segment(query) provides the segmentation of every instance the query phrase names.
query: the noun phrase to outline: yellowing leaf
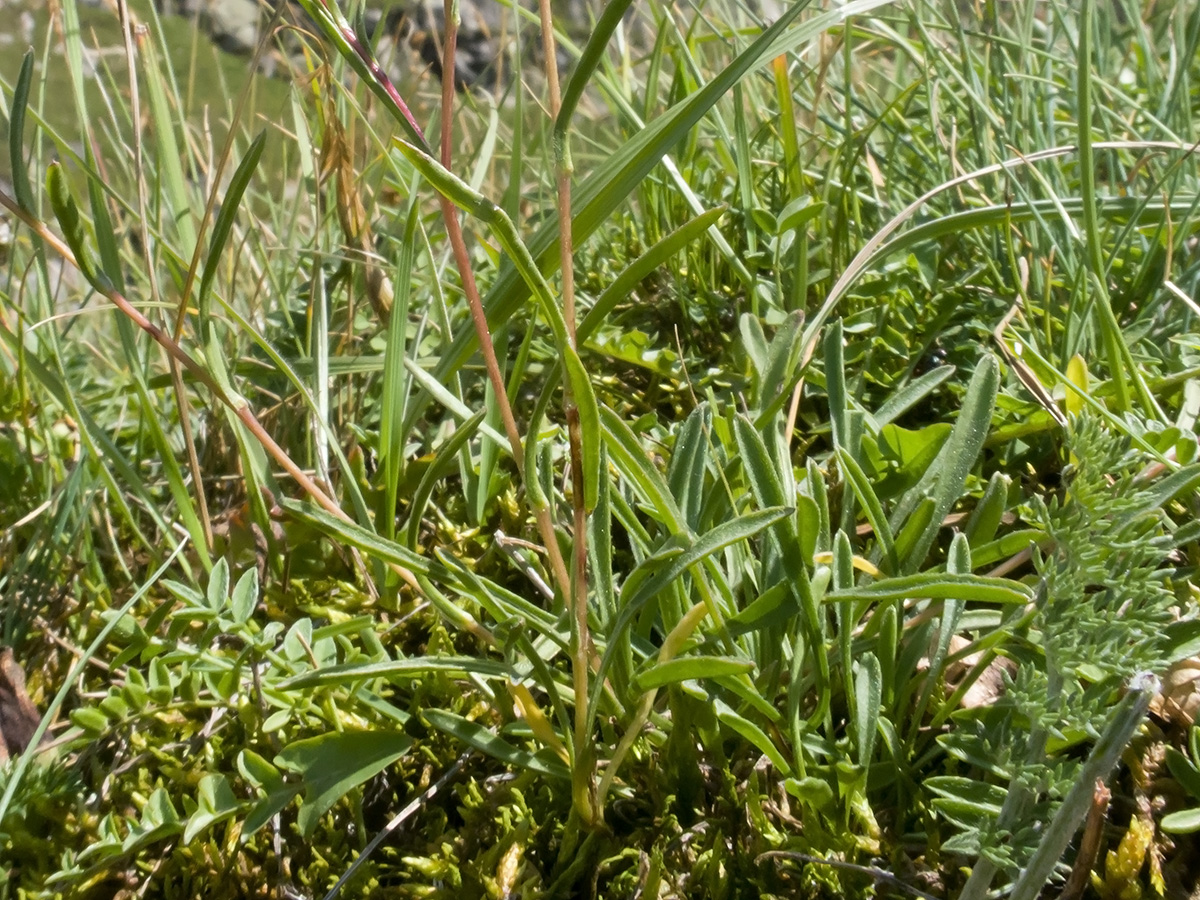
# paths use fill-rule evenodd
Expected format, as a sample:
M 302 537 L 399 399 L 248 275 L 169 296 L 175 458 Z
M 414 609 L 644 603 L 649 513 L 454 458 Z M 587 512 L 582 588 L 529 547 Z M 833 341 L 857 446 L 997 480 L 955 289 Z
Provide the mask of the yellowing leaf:
M 1088 393 L 1089 385 L 1089 375 L 1086 362 L 1080 354 L 1075 354 L 1068 362 L 1066 369 L 1066 375 L 1070 383 L 1084 395 Z M 1085 401 L 1083 396 L 1075 390 L 1068 388 L 1065 403 L 1069 415 L 1078 415 L 1085 409 Z
M 522 684 L 508 682 L 507 687 L 514 701 L 515 712 L 529 724 L 531 730 L 540 741 L 551 748 L 564 762 L 569 764 L 569 756 L 565 746 L 552 727 L 529 690 Z

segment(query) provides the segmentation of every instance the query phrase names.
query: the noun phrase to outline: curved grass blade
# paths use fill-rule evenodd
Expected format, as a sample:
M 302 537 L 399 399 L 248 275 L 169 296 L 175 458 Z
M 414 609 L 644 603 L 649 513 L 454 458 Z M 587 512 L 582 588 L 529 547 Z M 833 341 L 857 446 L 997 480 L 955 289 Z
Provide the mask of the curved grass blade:
M 749 660 L 726 657 L 700 656 L 688 656 L 669 660 L 655 665 L 636 676 L 634 683 L 637 690 L 642 691 L 657 689 L 669 684 L 690 680 L 714 679 L 750 673 L 755 669 L 755 664 Z
M 1048 201 L 988 207 L 983 210 L 945 216 L 915 228 L 897 238 L 889 240 L 901 226 L 912 219 L 929 200 L 944 192 L 989 175 L 1029 166 L 1042 161 L 1076 153 L 1078 148 L 1071 146 L 1053 147 L 1003 160 L 953 178 L 931 189 L 914 200 L 871 237 L 847 266 L 831 289 L 821 307 L 806 325 L 802 366 L 810 360 L 825 322 L 853 284 L 873 265 L 885 257 L 917 241 L 939 234 L 949 234 L 975 223 L 1000 224 L 1016 221 L 1023 211 L 1035 219 L 1038 208 L 1082 210 L 1082 201 Z M 1120 150 L 1162 150 L 1186 153 L 1194 153 L 1192 144 L 1168 141 L 1110 141 L 1093 143 L 1093 149 Z M 1123 209 L 1127 215 L 1143 215 L 1157 203 L 1143 198 L 1115 198 L 1103 201 L 1102 209 L 1110 207 Z M 1188 217 L 1192 206 L 1184 201 L 1178 211 L 1172 202 L 1171 209 Z M 1152 221 L 1162 221 L 1160 214 Z
M 784 777 L 792 775 L 792 769 L 787 760 L 762 729 L 736 712 L 723 701 L 718 698 L 715 703 L 715 710 L 718 720 L 723 724 L 744 738 L 764 754 Z
M 25 54 L 14 90 L 9 119 L 9 146 L 11 175 L 15 198 L 20 206 L 30 213 L 34 213 L 34 199 L 24 153 L 24 126 L 33 72 L 34 57 L 32 47 Z
M 440 710 L 424 710 L 421 715 L 434 727 L 489 756 L 517 769 L 524 769 L 554 778 L 570 779 L 570 772 L 556 757 L 544 758 L 512 745 L 489 730 L 458 715 Z
M 920 567 L 948 513 L 961 496 L 967 478 L 974 466 L 986 438 L 999 384 L 999 368 L 995 357 L 989 354 L 980 363 L 969 384 L 958 419 L 945 445 L 920 482 L 901 500 L 892 518 L 893 527 L 906 518 L 921 501 L 936 479 L 936 485 L 933 495 L 935 503 L 929 523 L 899 561 L 902 571 L 912 572 Z
M 809 5 L 810 0 L 798 0 L 748 48 L 700 90 L 680 102 L 620 148 L 607 162 L 580 183 L 575 199 L 576 212 L 572 221 L 573 241 L 579 246 L 623 203 L 626 197 L 732 86 L 745 75 L 778 56 L 804 44 L 850 16 L 862 14 L 892 1 L 888 0 L 858 0 L 812 18 L 789 30 L 796 17 Z M 523 290 L 516 268 L 505 266 L 485 299 L 489 323 L 494 325 L 509 319 L 529 294 Z M 559 260 L 557 222 L 548 222 L 527 244 L 542 272 L 554 272 Z M 475 335 L 466 329 L 457 336 L 438 369 L 440 379 L 461 367 L 475 350 Z
M 854 586 L 828 592 L 823 599 L 828 602 L 849 601 L 876 603 L 921 598 L 1010 605 L 1025 604 L 1032 600 L 1032 592 L 1019 582 L 1001 578 L 955 573 L 922 573 L 886 579 L 864 586 Z
M 672 547 L 669 553 L 643 562 L 630 576 L 624 587 L 621 598 L 621 610 L 608 636 L 608 646 L 602 658 L 595 682 L 597 689 L 603 684 L 608 670 L 625 644 L 623 636 L 643 607 L 693 566 L 703 562 L 730 545 L 751 538 L 792 513 L 792 509 L 785 507 L 774 507 L 750 513 L 720 524 L 684 547 Z M 589 705 L 594 709 L 599 697 L 594 691 Z
M 836 453 L 844 474 L 847 480 L 863 508 L 881 548 L 886 566 L 886 571 L 890 574 L 899 574 L 899 566 L 893 534 L 881 504 L 866 474 L 845 448 L 837 447 Z
M 472 657 L 447 657 L 425 656 L 359 664 L 349 664 L 329 666 L 288 679 L 277 685 L 282 690 L 300 690 L 316 686 L 341 685 L 372 678 L 419 677 L 434 672 L 462 677 L 476 675 L 486 678 L 507 678 L 511 673 L 507 666 L 497 661 Z
M 387 341 L 384 358 L 379 440 L 383 483 L 383 501 L 380 520 L 384 522 L 384 537 L 394 537 L 395 513 L 400 480 L 403 469 L 404 409 L 411 378 L 404 366 L 407 350 L 408 313 L 412 282 L 412 268 L 415 251 L 418 204 L 411 202 L 401 241 L 397 270 L 393 279 L 394 289 L 392 314 L 388 323 Z
M 633 0 L 615 0 L 605 4 L 601 14 L 595 25 L 562 95 L 559 112 L 554 125 L 555 141 L 561 144 L 565 141 L 571 118 L 593 73 L 601 61 L 610 39 Z
M 872 416 L 876 428 L 881 428 L 890 423 L 922 400 L 955 374 L 957 368 L 952 365 L 943 365 L 914 379 L 892 394 L 878 409 Z
M 438 451 L 433 461 L 423 475 L 412 497 L 405 537 L 405 544 L 415 552 L 419 532 L 420 522 L 429 499 L 438 480 L 445 475 L 455 461 L 458 453 L 474 435 L 486 414 L 486 410 L 480 410 L 460 426 Z
M 669 486 L 659 471 L 651 464 L 636 437 L 622 418 L 605 406 L 600 408 L 600 416 L 607 451 L 618 471 L 642 496 L 651 507 L 653 515 L 666 526 L 671 534 L 689 533 L 687 523 L 672 495 Z
M 656 243 L 630 264 L 605 288 L 579 324 L 577 331 L 577 340 L 581 344 L 588 340 L 604 319 L 618 303 L 627 298 L 631 291 L 656 269 L 693 241 L 700 237 L 722 217 L 727 210 L 727 206 L 721 206 L 709 210 L 689 220 Z
M 202 327 L 209 313 L 209 294 L 220 260 L 240 207 L 241 201 L 262 156 L 266 135 L 265 129 L 254 138 L 234 173 L 214 221 L 209 250 L 206 258 L 197 296 L 197 305 L 200 311 L 200 320 Z
M 336 518 L 327 512 L 310 504 L 282 497 L 280 504 L 289 513 L 327 536 L 384 562 L 402 566 L 417 574 L 428 575 L 431 571 L 430 560 L 395 542 L 386 539 L 362 526 Z
M 701 512 L 705 498 L 703 489 L 709 458 L 708 434 L 711 429 L 712 411 L 708 403 L 701 403 L 689 415 L 677 433 L 667 476 L 671 492 L 680 506 L 690 528 L 699 528 Z
M 85 225 L 72 195 L 61 163 L 53 162 L 47 169 L 47 188 L 52 208 L 62 230 L 66 241 L 75 257 L 81 272 L 92 286 L 103 292 L 113 288 L 104 272 L 99 269 L 88 245 Z

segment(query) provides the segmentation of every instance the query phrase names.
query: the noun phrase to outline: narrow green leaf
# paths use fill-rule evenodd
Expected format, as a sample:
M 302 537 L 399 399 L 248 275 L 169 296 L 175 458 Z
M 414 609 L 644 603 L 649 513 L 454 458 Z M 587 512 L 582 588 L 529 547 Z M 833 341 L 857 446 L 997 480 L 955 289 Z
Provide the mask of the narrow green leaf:
M 1006 579 L 965 574 L 922 573 L 885 579 L 865 586 L 854 586 L 829 592 L 825 597 L 826 601 L 833 602 L 847 600 L 877 603 L 914 598 L 951 599 L 983 603 L 1012 604 L 1023 604 L 1031 601 L 1031 590 L 1020 583 Z
M 409 356 L 405 356 L 403 363 L 405 368 L 421 388 L 453 415 L 463 421 L 470 419 L 474 412 L 442 384 L 436 381 L 431 374 Z M 509 443 L 504 435 L 484 422 L 478 428 L 503 451 L 508 451 Z
M 614 656 L 623 646 L 621 638 L 645 605 L 666 589 L 690 567 L 702 562 L 730 545 L 754 536 L 790 514 L 791 510 L 784 508 L 772 508 L 747 514 L 717 526 L 694 541 L 681 537 L 676 540 L 685 541 L 684 546 L 671 545 L 663 552 L 639 565 L 629 577 L 621 594 L 621 612 L 608 637 L 608 648 L 603 655 L 597 681 L 602 682 L 614 660 Z
M 86 228 L 69 187 L 62 165 L 54 161 L 47 169 L 47 189 L 53 211 L 63 231 L 64 237 L 74 256 L 82 274 L 92 286 L 101 291 L 111 290 L 112 286 L 103 272 L 98 269 L 88 245 Z
M 789 515 L 793 511 L 786 507 L 773 507 L 742 515 L 718 525 L 682 549 L 661 560 L 649 561 L 635 569 L 626 585 L 622 600 L 624 605 L 623 616 L 637 609 L 681 575 L 689 568 L 731 545 L 750 538 Z
M 141 405 L 143 426 L 163 467 L 162 475 L 175 502 L 179 517 L 187 529 L 202 565 L 208 569 L 212 564 L 208 549 L 205 544 L 204 531 L 197 512 L 194 499 L 164 428 L 164 422 L 152 397 L 146 378 L 146 366 L 137 346 L 137 328 L 127 316 L 121 314 L 116 317 L 117 331 L 125 357 L 126 366 Z
M 878 541 L 888 574 L 897 574 L 900 570 L 893 535 L 882 506 L 862 468 L 844 448 L 838 447 L 835 452 L 846 478 L 863 509 Z
M 715 712 L 720 722 L 744 738 L 767 757 L 779 772 L 786 777 L 792 775 L 792 769 L 787 760 L 766 734 L 755 724 L 737 713 L 723 701 L 718 698 L 715 702 Z
M 843 335 L 841 319 L 834 319 L 827 327 L 824 338 L 825 378 L 830 414 L 830 420 L 835 447 L 841 447 L 853 451 L 848 443 L 849 431 L 849 411 L 845 380 L 843 348 Z
M 804 319 L 803 311 L 797 310 L 790 313 L 776 331 L 768 349 L 765 367 L 762 374 L 759 404 L 765 411 L 778 408 L 781 400 L 786 394 L 789 398 L 795 383 L 796 367 L 801 347 L 800 341 Z
M 895 544 L 897 557 L 901 562 L 901 568 L 917 568 L 916 564 L 910 567 L 905 563 L 913 554 L 914 547 L 933 521 L 936 502 L 933 497 L 926 497 L 920 501 L 904 523 L 902 530 L 896 536 Z M 894 513 L 891 522 L 895 522 L 897 517 Z
M 632 0 L 614 0 L 603 5 L 601 14 L 594 25 L 581 55 L 562 94 L 561 104 L 554 128 L 556 142 L 563 143 L 569 130 L 570 121 L 587 85 L 603 56 L 613 33 L 620 24 L 625 13 L 632 4 Z
M 611 495 L 613 489 L 612 478 L 602 478 L 600 485 L 600 492 L 596 508 L 589 520 L 588 552 L 592 578 L 592 586 L 595 593 L 602 631 L 607 633 L 607 625 L 615 614 L 616 604 L 613 564 L 614 550 L 612 536 L 613 509 Z M 601 444 L 601 472 L 608 472 L 607 451 Z
M 457 428 L 453 435 L 439 448 L 432 462 L 427 468 L 412 496 L 405 536 L 405 542 L 408 548 L 415 552 L 420 530 L 421 520 L 437 482 L 449 472 L 460 450 L 471 440 L 485 416 L 487 410 L 480 410 Z
M 727 657 L 701 656 L 687 656 L 656 664 L 639 674 L 634 681 L 638 691 L 645 691 L 660 688 L 668 684 L 689 680 L 713 679 L 749 673 L 756 668 L 752 661 Z
M 708 433 L 711 427 L 711 409 L 707 403 L 701 403 L 690 413 L 676 436 L 667 475 L 669 486 L 690 528 L 698 528 L 699 518 L 705 499 L 703 488 L 709 455 Z
M 761 506 L 782 506 L 788 504 L 788 496 L 781 479 L 772 461 L 768 450 L 759 431 L 741 415 L 734 418 L 734 431 L 740 458 L 756 502 Z
M 873 416 L 876 425 L 880 428 L 890 423 L 924 399 L 956 373 L 956 367 L 949 365 L 942 365 L 909 382 L 892 394 L 879 408 Z
M 651 462 L 635 436 L 623 419 L 606 406 L 600 408 L 600 418 L 607 450 L 612 461 L 621 475 L 625 478 L 650 506 L 655 517 L 666 525 L 671 534 L 687 533 L 687 523 L 673 497 L 667 482 Z
M 691 219 L 657 242 L 631 263 L 605 288 L 579 324 L 577 331 L 577 341 L 581 345 L 588 341 L 607 316 L 617 304 L 628 299 L 629 295 L 644 279 L 695 240 L 700 237 L 724 215 L 727 207 L 721 206 L 707 211 Z
M 1029 550 L 1032 545 L 1042 542 L 1046 536 L 1042 530 L 1029 528 L 1008 532 L 1000 538 L 978 547 L 972 547 L 971 554 L 972 565 L 976 569 L 991 566 L 1008 559 L 1021 552 Z
M 285 680 L 279 685 L 282 690 L 300 690 L 319 685 L 344 685 L 365 679 L 403 677 L 418 677 L 433 672 L 437 672 L 464 677 L 471 674 L 486 678 L 503 678 L 510 674 L 508 667 L 501 662 L 473 657 L 452 657 L 424 656 L 365 663 L 344 664 L 326 667 Z
M 408 351 L 407 337 L 413 261 L 415 256 L 418 206 L 415 191 L 401 239 L 396 271 L 393 278 L 393 308 L 387 326 L 387 341 L 384 358 L 379 437 L 380 471 L 384 484 L 382 504 L 377 521 L 383 522 L 383 537 L 394 538 L 396 507 L 404 461 L 403 447 L 405 436 L 402 426 L 411 377 L 403 364 Z
M 331 538 L 388 563 L 398 564 L 416 573 L 429 575 L 430 569 L 429 560 L 393 541 L 388 540 L 362 526 L 341 520 L 310 504 L 284 498 L 280 503 L 287 512 Z
M 983 496 L 971 514 L 964 528 L 964 532 L 973 550 L 981 547 L 993 539 L 1001 523 L 1007 502 L 1011 479 L 1002 472 L 995 472 L 991 478 Z
M 208 254 L 206 258 L 197 295 L 197 304 L 202 322 L 208 314 L 209 293 L 219 265 L 221 255 L 224 250 L 238 213 L 243 195 L 259 163 L 265 143 L 266 130 L 259 132 L 250 145 L 232 177 L 214 221 Z
M 868 767 L 873 757 L 876 734 L 876 725 L 881 713 L 882 683 L 882 672 L 878 658 L 872 653 L 868 653 L 856 660 L 854 681 L 855 699 L 855 719 L 856 741 L 858 765 L 864 769 Z
M 944 519 L 961 496 L 967 478 L 974 467 L 987 435 L 999 382 L 999 368 L 995 357 L 989 354 L 982 359 L 969 384 L 958 418 L 947 442 L 920 482 L 900 503 L 892 519 L 893 527 L 905 518 L 932 486 L 935 501 L 930 520 L 913 544 L 900 559 L 902 570 L 911 572 L 920 567 L 934 541 Z
M 782 582 L 774 585 L 727 621 L 730 633 L 735 636 L 781 624 L 800 611 L 800 604 L 789 584 Z
M 1157 482 L 1146 493 L 1136 509 L 1123 511 L 1120 521 L 1125 522 L 1152 511 L 1160 509 L 1167 504 L 1183 495 L 1190 495 L 1200 487 L 1200 463 L 1194 463 L 1169 474 Z
M 484 727 L 455 714 L 440 710 L 426 710 L 421 713 L 431 725 L 481 752 L 517 769 L 522 769 L 555 778 L 569 779 L 571 775 L 556 757 L 536 755 L 509 743 Z
M 35 211 L 35 203 L 24 152 L 24 125 L 33 73 L 34 57 L 32 47 L 25 54 L 14 90 L 9 119 L 9 141 L 10 165 L 15 198 L 21 207 L 31 213 Z

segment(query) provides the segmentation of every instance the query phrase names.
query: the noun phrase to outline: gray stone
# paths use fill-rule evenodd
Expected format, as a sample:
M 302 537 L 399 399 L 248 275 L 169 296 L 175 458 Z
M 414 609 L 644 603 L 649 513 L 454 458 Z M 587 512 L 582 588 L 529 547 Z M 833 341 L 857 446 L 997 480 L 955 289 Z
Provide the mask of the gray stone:
M 207 27 L 215 42 L 227 51 L 238 53 L 251 53 L 257 44 L 259 36 L 260 10 L 256 0 L 205 0 L 202 17 L 206 19 Z
M 364 17 L 368 32 L 377 41 L 392 48 L 391 57 L 421 69 L 430 68 L 439 78 L 445 8 L 441 0 L 405 0 L 399 3 L 371 5 Z M 192 18 L 222 49 L 246 55 L 254 50 L 266 19 L 278 4 L 287 3 L 286 15 L 296 21 L 304 21 L 306 16 L 298 4 L 284 0 L 156 0 L 161 13 Z M 456 82 L 460 88 L 488 81 L 489 75 L 494 76 L 501 58 L 500 35 L 514 28 L 515 18 L 512 9 L 496 0 L 460 0 L 460 21 L 455 70 Z M 563 19 L 569 31 L 580 34 L 586 30 L 591 17 L 589 0 L 554 0 L 555 13 Z M 528 40 L 527 45 L 536 60 L 540 49 L 538 40 Z M 522 0 L 528 10 L 536 10 L 536 0 Z M 413 52 L 412 60 L 400 50 L 402 43 Z M 508 60 L 503 67 L 510 67 L 516 61 Z M 402 76 L 416 73 L 397 73 Z

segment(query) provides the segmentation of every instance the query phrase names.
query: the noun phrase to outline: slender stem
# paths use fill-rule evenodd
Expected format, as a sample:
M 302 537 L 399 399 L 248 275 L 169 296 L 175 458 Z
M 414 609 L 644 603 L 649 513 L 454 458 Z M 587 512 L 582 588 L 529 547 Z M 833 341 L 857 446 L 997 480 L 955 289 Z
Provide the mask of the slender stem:
M 455 83 L 455 60 L 460 13 L 458 0 L 444 0 L 444 17 L 445 21 L 443 55 L 442 84 L 442 112 L 440 124 L 440 161 L 447 170 L 451 170 L 452 152 L 453 116 Z
M 278 444 L 262 425 L 244 398 L 228 394 L 205 368 L 185 351 L 166 330 L 152 322 L 120 292 L 110 285 L 92 285 L 165 350 L 169 356 L 185 369 L 222 403 L 231 409 L 246 428 L 273 458 L 318 505 L 343 522 L 353 523 L 352 519 Z M 71 249 L 39 220 L 0 189 L 0 204 L 16 216 L 71 266 L 83 272 Z M 411 586 L 420 593 L 420 588 L 413 574 L 404 567 L 393 564 L 393 568 Z
M 524 476 L 524 448 L 495 351 L 490 329 L 455 206 L 446 196 L 439 194 L 439 201 L 449 241 L 453 251 L 488 376 L 492 386 L 511 453 L 520 475 Z M 444 9 L 446 27 L 443 46 L 441 135 L 440 160 L 444 168 L 451 170 L 455 58 L 458 24 L 456 0 L 445 0 Z M 559 547 L 553 521 L 548 508 L 535 509 L 536 523 L 545 548 L 553 576 L 563 597 L 570 598 L 572 591 L 570 577 Z
M 581 425 L 578 410 L 568 381 L 564 378 L 564 411 L 567 423 L 572 480 L 574 568 L 571 595 L 573 618 L 573 685 L 576 696 L 574 728 L 574 793 L 576 808 L 585 823 L 594 825 L 602 820 L 590 752 L 590 720 L 587 703 L 579 699 L 589 696 L 589 654 L 590 638 L 588 620 L 587 535 L 588 514 L 585 499 Z M 571 181 L 572 168 L 569 150 L 568 128 L 554 129 L 553 151 L 555 156 L 563 309 L 568 345 L 577 351 L 572 227 Z M 538 0 L 544 59 L 552 118 L 557 122 L 562 106 L 557 67 L 557 54 L 550 0 Z
M 197 512 L 203 534 L 206 551 L 212 551 L 214 544 L 213 531 L 197 452 L 196 448 L 181 370 L 176 360 L 168 356 L 168 361 L 188 466 L 192 478 Z M 160 299 L 159 285 L 152 259 L 152 245 L 149 226 L 147 187 L 145 176 L 142 131 L 140 123 L 133 133 L 134 164 L 136 176 L 139 227 L 143 254 L 152 299 L 157 305 Z M 121 26 L 129 78 L 130 102 L 135 124 L 142 122 L 139 84 L 133 44 L 134 19 L 129 10 L 127 0 L 118 0 L 118 15 Z M 186 308 L 186 301 L 180 305 Z

